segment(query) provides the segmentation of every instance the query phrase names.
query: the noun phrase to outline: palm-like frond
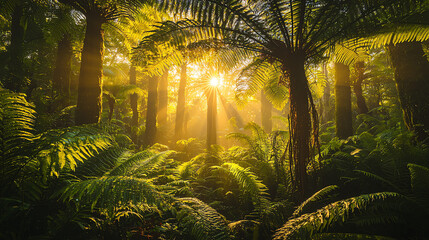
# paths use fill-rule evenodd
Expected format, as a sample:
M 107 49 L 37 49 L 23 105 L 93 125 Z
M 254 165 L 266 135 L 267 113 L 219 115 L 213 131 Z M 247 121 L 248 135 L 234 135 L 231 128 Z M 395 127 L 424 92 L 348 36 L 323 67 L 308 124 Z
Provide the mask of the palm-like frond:
M 177 202 L 180 208 L 179 212 L 177 214 L 177 218 L 179 221 L 179 226 L 183 227 L 185 231 L 189 233 L 191 239 L 198 240 L 223 240 L 232 239 L 228 225 L 226 219 L 214 209 L 209 206 L 203 202 L 197 199 L 193 198 L 180 198 Z
M 392 200 L 392 204 L 396 203 L 398 208 L 401 202 L 402 201 L 397 201 L 403 197 L 397 193 L 387 192 L 380 193 L 377 193 L 359 196 L 335 202 L 324 207 L 315 212 L 303 215 L 297 218 L 289 220 L 282 228 L 278 229 L 274 237 L 275 240 L 286 239 L 307 239 L 311 238 L 318 233 L 329 232 L 329 230 L 333 225 L 346 222 L 353 214 L 357 214 L 362 210 L 371 206 L 375 207 L 376 206 L 381 209 L 391 207 L 391 205 L 386 204 L 386 200 Z M 392 220 L 390 219 L 379 219 L 378 220 L 384 222 Z M 368 220 L 373 222 L 373 219 Z

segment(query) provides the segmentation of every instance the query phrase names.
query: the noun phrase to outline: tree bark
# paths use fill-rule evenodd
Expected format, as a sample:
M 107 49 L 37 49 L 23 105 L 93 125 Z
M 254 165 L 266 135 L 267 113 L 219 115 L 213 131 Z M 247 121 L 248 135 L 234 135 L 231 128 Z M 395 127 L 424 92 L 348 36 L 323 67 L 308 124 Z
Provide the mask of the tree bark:
M 183 63 L 181 66 L 180 80 L 178 92 L 178 99 L 176 111 L 175 135 L 175 139 L 178 140 L 182 139 L 187 136 L 186 135 L 185 121 L 186 103 L 186 96 L 187 74 L 187 63 Z
M 157 132 L 157 119 L 158 109 L 157 111 L 158 105 L 157 107 L 158 101 L 158 84 L 159 78 L 158 76 L 154 76 L 149 78 L 148 91 L 147 109 L 146 118 L 146 124 L 144 145 L 147 146 L 153 145 L 155 143 Z
M 309 190 L 308 182 L 307 167 L 310 160 L 311 137 L 312 127 L 311 111 L 315 110 L 310 108 L 309 101 L 311 98 L 305 71 L 303 58 L 299 56 L 290 60 L 288 65 L 285 66 L 284 72 L 290 80 L 290 134 L 291 142 L 289 152 L 289 157 L 291 161 L 291 168 L 293 172 L 293 183 L 298 192 L 298 196 L 299 200 L 303 200 L 306 194 Z
M 265 132 L 267 133 L 271 133 L 272 129 L 272 105 L 267 98 L 263 90 L 261 90 L 261 118 L 262 126 Z
M 58 43 L 56 65 L 54 70 L 53 79 L 53 87 L 55 91 L 59 94 L 61 107 L 69 106 L 70 102 L 70 92 L 71 70 L 71 63 L 73 55 L 72 48 L 72 44 L 70 36 L 71 35 L 65 34 L 62 39 Z
M 207 149 L 210 149 L 211 146 L 217 144 L 217 89 L 215 88 L 210 87 L 207 91 Z
M 102 103 L 101 99 L 102 95 L 102 77 L 104 46 L 103 42 L 104 40 L 104 33 L 102 29 L 102 19 L 96 14 L 89 14 L 86 16 L 87 24 L 81 60 L 81 65 L 78 89 L 78 97 L 76 113 L 76 124 L 80 125 L 83 124 L 99 123 L 100 119 L 102 107 Z
M 356 78 L 353 84 L 353 90 L 355 94 L 358 111 L 359 114 L 364 114 L 368 113 L 368 108 L 366 102 L 366 101 L 363 95 L 362 84 L 365 77 L 364 75 L 365 69 L 365 63 L 361 61 L 355 63 Z
M 395 80 L 401 106 L 403 113 L 404 122 L 408 129 L 416 133 L 419 140 L 423 140 L 428 137 L 427 133 L 425 131 L 429 130 L 429 78 L 429 62 L 423 50 L 421 43 L 415 42 L 407 42 L 389 46 L 388 49 L 395 72 Z
M 336 108 L 335 106 L 336 114 L 336 136 L 341 139 L 345 139 L 353 135 L 352 117 L 351 104 L 351 98 L 350 75 L 350 71 L 348 66 L 341 63 L 335 63 L 335 100 Z
M 24 57 L 24 51 L 23 47 L 24 43 L 24 28 L 21 24 L 21 20 L 23 16 L 23 6 L 19 3 L 14 9 L 12 14 L 11 31 L 11 35 L 10 44 L 8 49 L 9 57 L 10 57 L 9 64 L 9 76 L 7 76 L 4 83 L 4 87 L 15 92 L 22 92 L 28 84 L 25 80 L 24 73 L 23 69 L 24 69 L 23 59 Z

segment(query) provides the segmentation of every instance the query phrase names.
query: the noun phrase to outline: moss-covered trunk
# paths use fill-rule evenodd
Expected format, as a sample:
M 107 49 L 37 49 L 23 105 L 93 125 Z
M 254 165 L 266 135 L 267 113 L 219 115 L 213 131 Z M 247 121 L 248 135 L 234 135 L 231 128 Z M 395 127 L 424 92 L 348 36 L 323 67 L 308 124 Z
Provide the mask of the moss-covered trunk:
M 178 92 L 178 98 L 176 111 L 175 130 L 175 139 L 178 140 L 182 139 L 186 137 L 185 119 L 186 105 L 186 96 L 187 74 L 187 64 L 183 63 L 181 66 L 180 80 Z
M 403 114 L 404 122 L 408 129 L 415 132 L 420 140 L 422 140 L 428 136 L 425 131 L 429 131 L 429 63 L 427 57 L 424 52 L 421 43 L 415 42 L 407 42 L 388 47 L 395 74 L 395 80 Z
M 83 48 L 82 52 L 80 73 L 78 87 L 78 97 L 76 113 L 76 125 L 96 123 L 100 121 L 102 106 L 102 90 L 103 60 L 104 46 L 103 42 L 104 38 L 102 27 L 103 20 L 96 14 L 88 14 L 86 17 L 87 23 Z
M 58 43 L 56 63 L 53 76 L 53 87 L 60 99 L 60 104 L 62 108 L 70 104 L 70 92 L 71 70 L 71 63 L 73 55 L 72 48 L 72 44 L 70 36 L 71 35 L 65 34 L 62 38 Z
M 156 139 L 157 131 L 157 119 L 158 109 L 157 111 L 158 105 L 158 84 L 159 78 L 158 76 L 154 76 L 149 78 L 148 89 L 147 109 L 146 118 L 146 125 L 144 143 L 145 146 L 149 146 L 154 144 Z
M 352 135 L 353 135 L 352 117 L 351 102 L 351 96 L 350 75 L 350 71 L 348 66 L 341 63 L 335 63 L 335 105 L 336 127 L 336 136 L 341 139 L 345 139 Z
M 272 130 L 272 105 L 267 98 L 263 90 L 261 90 L 261 118 L 262 126 L 265 132 L 270 133 Z
M 24 73 L 24 66 L 23 62 L 24 54 L 24 36 L 25 32 L 24 28 L 21 23 L 23 15 L 23 7 L 21 4 L 17 4 L 14 8 L 12 14 L 11 31 L 10 44 L 8 48 L 8 54 L 10 59 L 8 67 L 9 69 L 9 75 L 5 78 L 4 83 L 4 87 L 10 90 L 17 92 L 23 92 L 28 84 L 25 80 Z
M 211 144 L 212 145 L 217 144 L 217 90 L 216 88 L 212 88 L 210 87 L 207 91 L 207 149 L 210 149 Z

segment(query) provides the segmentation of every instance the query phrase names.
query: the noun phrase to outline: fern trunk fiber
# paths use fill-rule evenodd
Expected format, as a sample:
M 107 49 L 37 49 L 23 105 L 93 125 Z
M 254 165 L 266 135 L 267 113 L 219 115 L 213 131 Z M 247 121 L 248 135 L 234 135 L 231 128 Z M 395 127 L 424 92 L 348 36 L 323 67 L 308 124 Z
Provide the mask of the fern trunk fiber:
M 423 140 L 429 136 L 425 131 L 429 130 L 429 78 L 429 63 L 427 57 L 424 52 L 421 43 L 415 42 L 408 42 L 404 43 L 400 43 L 394 46 L 389 46 L 389 51 L 395 74 L 396 85 L 403 114 L 404 122 L 408 129 L 415 132 L 420 140 Z
M 180 80 L 178 92 L 178 98 L 176 111 L 175 130 L 175 139 L 178 140 L 182 139 L 186 137 L 185 119 L 186 105 L 186 96 L 187 74 L 187 64 L 185 63 L 181 65 L 181 67 Z
M 217 89 L 213 88 L 209 88 L 207 91 L 207 149 L 210 149 L 210 146 L 217 144 L 217 133 L 216 135 L 217 129 Z
M 148 87 L 147 113 L 146 114 L 146 124 L 144 145 L 147 146 L 153 145 L 155 143 L 157 132 L 157 120 L 158 110 L 157 112 L 158 104 L 158 87 L 159 77 L 157 76 L 152 76 L 154 77 L 150 77 Z
M 293 166 L 294 183 L 295 187 L 298 191 L 298 196 L 299 200 L 303 200 L 309 189 L 308 183 L 307 166 L 310 161 L 311 136 L 312 122 L 310 111 L 309 99 L 311 99 L 310 92 L 308 88 L 308 83 L 304 67 L 304 61 L 299 61 L 299 59 L 293 59 L 297 61 L 291 62 L 285 72 L 288 76 L 290 80 L 290 126 L 291 132 L 290 159 Z
M 21 20 L 23 16 L 23 6 L 19 4 L 14 9 L 12 13 L 11 31 L 11 35 L 10 44 L 8 48 L 8 54 L 10 58 L 9 63 L 9 75 L 5 78 L 4 87 L 15 92 L 23 92 L 24 88 L 29 84 L 25 80 L 23 68 L 24 68 L 23 58 L 24 58 L 24 28 L 21 24 Z
M 70 92 L 71 70 L 71 63 L 73 55 L 71 39 L 69 35 L 65 34 L 62 39 L 58 43 L 56 64 L 53 76 L 53 85 L 54 89 L 57 93 L 59 95 L 61 108 L 70 104 Z
M 103 20 L 96 14 L 89 14 L 86 16 L 87 20 L 87 24 L 81 60 L 81 66 L 78 87 L 78 97 L 76 113 L 76 124 L 80 125 L 83 124 L 88 124 L 97 123 L 100 121 L 102 106 L 102 86 L 104 43 L 103 45 L 104 37 L 104 33 L 102 27 Z
M 356 98 L 357 108 L 359 114 L 365 114 L 369 111 L 367 106 L 366 101 L 363 95 L 362 84 L 364 79 L 364 75 L 365 67 L 364 62 L 358 61 L 355 65 L 356 73 L 356 78 L 353 84 L 353 90 L 355 94 Z
M 163 74 L 160 78 L 159 80 L 158 93 L 158 118 L 159 130 L 161 134 L 158 134 L 159 138 L 159 142 L 164 144 L 168 141 L 167 137 L 169 132 L 168 125 L 168 70 L 165 70 Z
M 263 128 L 266 133 L 270 133 L 272 130 L 272 105 L 267 98 L 263 90 L 261 90 L 261 118 L 262 126 Z
M 336 129 L 336 136 L 341 139 L 345 139 L 352 135 L 353 135 L 352 117 L 351 104 L 351 98 L 350 75 L 350 71 L 348 66 L 341 63 L 335 63 L 335 93 Z

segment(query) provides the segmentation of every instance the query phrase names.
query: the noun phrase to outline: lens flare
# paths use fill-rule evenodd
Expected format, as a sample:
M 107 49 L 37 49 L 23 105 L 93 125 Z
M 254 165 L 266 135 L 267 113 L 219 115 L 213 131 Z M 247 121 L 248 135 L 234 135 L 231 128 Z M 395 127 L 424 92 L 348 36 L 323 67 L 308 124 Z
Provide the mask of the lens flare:
M 219 87 L 217 86 L 221 85 L 221 79 L 218 77 L 212 77 L 210 80 L 210 86 L 215 87 Z

